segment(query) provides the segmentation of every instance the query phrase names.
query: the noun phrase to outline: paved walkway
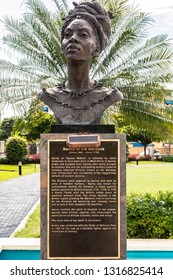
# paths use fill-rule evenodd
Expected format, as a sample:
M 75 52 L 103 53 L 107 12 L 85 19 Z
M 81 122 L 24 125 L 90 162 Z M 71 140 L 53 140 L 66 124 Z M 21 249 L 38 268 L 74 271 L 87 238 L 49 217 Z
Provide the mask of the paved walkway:
M 40 195 L 40 173 L 35 173 L 33 174 L 24 176 L 6 181 L 0 183 L 0 238 L 5 237 L 9 237 L 13 233 L 16 228 L 25 217 L 38 200 Z

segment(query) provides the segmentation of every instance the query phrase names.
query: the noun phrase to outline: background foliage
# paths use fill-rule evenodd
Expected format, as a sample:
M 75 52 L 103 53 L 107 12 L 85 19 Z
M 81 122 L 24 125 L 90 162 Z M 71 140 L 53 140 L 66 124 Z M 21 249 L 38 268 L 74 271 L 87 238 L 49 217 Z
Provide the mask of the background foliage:
M 51 125 L 54 124 L 55 124 L 55 120 L 54 116 L 45 112 L 40 111 L 36 111 L 32 114 L 30 114 L 25 118 L 18 118 L 18 119 L 14 124 L 13 130 L 17 132 L 21 135 L 25 135 L 26 139 L 31 142 L 32 142 L 36 141 L 40 139 L 40 134 L 45 133 L 49 133 L 51 129 Z
M 3 119 L 3 120 L 0 124 L 0 141 L 5 140 L 10 137 L 13 130 L 13 126 L 15 121 L 15 118 L 13 117 L 9 118 L 7 118 Z
M 163 238 L 167 239 L 169 238 L 173 238 L 173 192 L 160 192 L 154 195 L 148 193 L 140 196 L 136 194 L 131 194 L 127 199 L 127 238 Z
M 9 137 L 6 146 L 6 155 L 7 159 L 10 164 L 18 164 L 19 161 L 23 161 L 22 160 L 27 154 L 28 153 L 27 148 L 27 143 L 25 139 L 21 137 L 16 135 L 17 136 Z

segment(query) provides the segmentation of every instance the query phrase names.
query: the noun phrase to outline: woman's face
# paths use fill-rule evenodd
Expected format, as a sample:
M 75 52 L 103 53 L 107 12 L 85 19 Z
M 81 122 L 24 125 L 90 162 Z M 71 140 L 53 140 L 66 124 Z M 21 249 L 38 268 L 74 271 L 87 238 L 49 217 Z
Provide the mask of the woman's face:
M 74 61 L 91 61 L 93 56 L 94 51 L 96 46 L 96 37 L 92 26 L 85 19 L 79 18 L 81 19 L 76 19 L 71 22 L 66 28 L 64 32 L 64 37 L 62 41 L 62 48 L 65 56 L 67 60 Z

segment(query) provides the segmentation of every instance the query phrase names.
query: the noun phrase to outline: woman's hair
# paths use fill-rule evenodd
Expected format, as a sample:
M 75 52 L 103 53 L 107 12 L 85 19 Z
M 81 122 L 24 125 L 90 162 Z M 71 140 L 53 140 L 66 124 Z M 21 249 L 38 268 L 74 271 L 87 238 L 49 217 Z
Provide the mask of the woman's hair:
M 87 1 L 88 2 L 83 2 L 79 4 L 78 4 L 74 2 L 73 1 L 74 9 L 70 10 L 67 16 L 65 17 L 63 27 L 62 25 L 61 37 L 61 41 L 62 41 L 64 37 L 64 33 L 66 28 L 73 20 L 77 18 L 81 18 L 87 20 L 92 26 L 95 31 L 97 38 L 98 36 L 99 44 L 99 53 L 106 47 L 111 33 L 111 22 L 110 17 L 111 19 L 111 13 L 106 11 L 105 10 L 97 1 L 93 0 L 91 2 Z

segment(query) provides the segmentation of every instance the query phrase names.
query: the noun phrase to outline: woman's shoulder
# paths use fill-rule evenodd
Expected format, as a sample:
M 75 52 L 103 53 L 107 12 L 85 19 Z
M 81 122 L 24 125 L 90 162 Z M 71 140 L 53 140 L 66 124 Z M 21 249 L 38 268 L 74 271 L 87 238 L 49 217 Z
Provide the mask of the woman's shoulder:
M 45 96 L 47 96 L 56 97 L 57 95 L 62 93 L 62 92 L 61 88 L 57 86 L 58 87 L 46 88 L 42 88 L 37 94 L 37 98 L 42 100 Z
M 104 86 L 100 86 L 95 89 L 95 93 L 99 95 L 101 99 L 102 98 L 105 98 L 105 100 L 110 98 L 115 100 L 116 101 L 122 100 L 123 98 L 123 93 L 119 90 L 116 88 L 109 88 Z

